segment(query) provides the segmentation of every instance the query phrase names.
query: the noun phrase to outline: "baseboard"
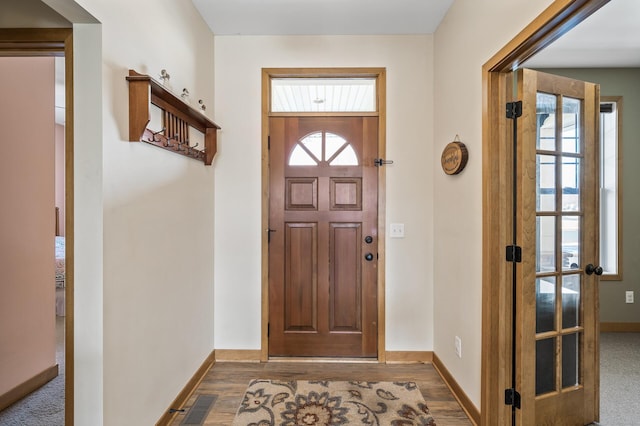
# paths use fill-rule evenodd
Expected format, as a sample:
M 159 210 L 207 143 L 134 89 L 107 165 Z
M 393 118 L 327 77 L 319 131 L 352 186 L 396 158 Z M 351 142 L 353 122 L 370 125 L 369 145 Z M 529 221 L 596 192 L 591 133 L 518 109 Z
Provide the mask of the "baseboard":
M 216 362 L 260 362 L 261 356 L 261 350 L 241 350 L 219 349 L 215 350 L 215 358 Z
M 54 365 L 37 374 L 31 378 L 0 396 L 0 411 L 6 408 L 39 388 L 54 378 L 58 376 L 58 364 Z
M 433 351 L 388 351 L 384 353 L 386 357 L 385 363 L 392 363 L 405 364 L 416 363 L 431 363 L 433 359 Z M 217 349 L 215 352 L 215 362 L 260 362 L 261 350 L 247 350 Z M 326 362 L 339 361 L 344 362 L 347 358 L 338 358 L 334 359 L 324 358 L 312 358 L 297 357 L 295 358 L 284 358 L 270 359 L 270 361 L 301 362 L 305 361 L 316 362 Z M 372 362 L 369 360 L 364 361 L 355 357 L 354 359 L 348 359 L 349 362 Z
M 178 412 L 172 412 L 173 409 L 181 409 L 185 404 L 204 378 L 205 376 L 215 363 L 215 351 L 212 351 L 171 404 L 156 424 L 156 426 L 163 426 L 170 425 L 174 418 L 177 416 Z
M 600 322 L 600 332 L 640 332 L 640 323 L 636 322 Z
M 480 412 L 473 402 L 469 398 L 451 374 L 446 368 L 442 362 L 437 356 L 436 354 L 433 354 L 433 365 L 434 367 L 441 377 L 472 422 L 476 425 L 480 425 Z
M 387 351 L 385 354 L 385 362 L 388 364 L 401 364 L 424 363 L 428 364 L 433 362 L 433 351 Z

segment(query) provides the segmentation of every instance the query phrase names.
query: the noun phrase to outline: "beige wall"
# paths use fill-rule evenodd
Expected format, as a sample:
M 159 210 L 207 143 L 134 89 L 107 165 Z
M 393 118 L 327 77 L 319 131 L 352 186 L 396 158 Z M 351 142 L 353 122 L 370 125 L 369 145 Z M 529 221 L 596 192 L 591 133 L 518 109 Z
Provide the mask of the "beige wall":
M 216 113 L 222 125 L 220 153 L 215 168 L 216 177 L 215 320 L 215 349 L 260 349 L 261 285 L 261 67 L 385 67 L 387 71 L 387 158 L 395 161 L 386 171 L 386 223 L 405 223 L 405 238 L 386 240 L 386 350 L 425 351 L 433 349 L 433 167 L 432 154 L 433 136 L 433 37 L 424 36 L 215 36 Z
M 640 271 L 637 267 L 640 262 L 640 193 L 636 184 L 640 179 L 640 171 L 635 165 L 636 159 L 640 159 L 640 122 L 637 118 L 640 114 L 640 68 L 614 69 L 579 69 L 566 68 L 562 69 L 547 69 L 543 71 L 601 84 L 601 96 L 623 96 L 622 158 L 623 206 L 622 218 L 623 242 L 623 281 L 601 281 L 599 286 L 600 290 L 600 321 L 605 322 L 627 322 L 640 323 L 640 310 L 636 307 L 640 300 L 633 304 L 625 304 L 625 291 L 634 291 L 637 299 L 640 295 Z
M 435 141 L 432 156 L 435 170 L 434 181 L 434 226 L 435 232 L 434 263 L 434 318 L 435 340 L 434 350 L 476 406 L 480 406 L 482 311 L 482 119 L 482 65 L 550 4 L 552 0 L 456 0 L 435 34 Z M 440 169 L 439 160 L 443 147 L 453 140 L 457 133 L 469 149 L 469 161 L 465 170 L 457 176 L 447 176 Z M 459 336 L 462 341 L 462 359 L 455 356 L 454 337 Z
M 321 42 L 301 46 L 291 38 L 273 39 L 262 54 L 257 43 L 233 53 L 233 43 L 216 43 L 216 71 L 224 74 L 216 80 L 217 95 L 212 103 L 213 48 L 210 34 L 188 2 L 139 2 L 84 0 L 78 2 L 103 22 L 103 30 L 76 10 L 70 10 L 71 0 L 47 0 L 74 23 L 76 110 L 75 224 L 76 232 L 76 424 L 152 424 L 214 345 L 212 289 L 213 230 L 209 225 L 215 213 L 211 174 L 216 174 L 216 207 L 226 202 L 231 207 L 215 211 L 216 227 L 216 277 L 216 343 L 231 348 L 257 348 L 259 338 L 259 246 L 259 127 L 259 67 L 269 66 L 387 66 L 389 72 L 414 77 L 424 98 L 411 93 L 413 85 L 389 78 L 389 100 L 395 112 L 389 111 L 388 157 L 397 163 L 388 172 L 387 222 L 405 222 L 407 239 L 388 241 L 388 337 L 388 350 L 433 348 L 477 406 L 480 400 L 481 276 L 481 65 L 547 6 L 552 0 L 457 0 L 433 38 L 423 46 L 424 57 L 390 43 L 381 45 L 350 43 L 323 52 Z M 223 126 L 220 153 L 211 169 L 153 149 L 124 142 L 127 131 L 126 83 L 123 79 L 128 67 L 156 75 L 164 67 L 170 72 L 175 87 L 203 95 L 210 115 Z M 440 150 L 458 134 L 471 151 L 468 168 L 458 177 L 445 177 L 439 167 Z M 173 218 L 184 214 L 203 227 L 197 235 Z M 456 335 L 463 338 L 463 359 L 456 358 L 452 342 Z M 175 264 L 160 261 L 175 247 L 180 247 Z M 243 167 L 248 176 L 236 182 L 234 168 Z M 224 260 L 239 268 L 240 275 L 234 279 Z M 429 160 L 416 167 L 414 156 Z M 105 234 L 104 274 L 101 253 Z M 416 73 L 409 68 L 413 60 L 418 64 Z M 419 130 L 406 121 L 422 123 Z M 232 199 L 232 193 L 241 194 L 239 201 Z M 217 114 L 209 112 L 215 102 Z
M 128 88 L 125 77 L 130 67 L 157 77 L 163 67 L 171 73 L 173 86 L 179 91 L 186 86 L 194 96 L 202 97 L 209 106 L 207 113 L 213 116 L 213 36 L 190 2 L 116 1 L 81 0 L 80 6 L 71 0 L 44 0 L 74 24 L 74 157 L 75 307 L 75 384 L 75 424 L 97 425 L 154 424 L 213 348 L 213 167 L 151 147 L 127 142 L 128 126 Z M 24 7 L 13 2 L 0 5 L 3 17 L 7 10 L 18 18 L 11 20 L 25 26 L 46 26 L 52 22 L 51 15 L 30 16 L 43 9 Z
M 0 396 L 55 364 L 55 331 L 54 220 L 54 58 L 13 58 L 1 57 L 0 62 L 0 126 L 3 130 L 0 164 L 0 198 L 2 205 L 0 212 L 0 269 L 2 276 L 0 306 Z
M 130 68 L 157 78 L 163 68 L 171 75 L 171 87 L 179 94 L 185 86 L 196 99 L 202 98 L 209 107 L 207 114 L 213 118 L 213 36 L 189 1 L 169 2 L 118 0 L 114 1 L 82 0 L 80 4 L 102 23 L 102 183 L 104 287 L 99 299 L 90 300 L 103 306 L 103 393 L 105 425 L 154 424 L 213 349 L 213 270 L 214 166 L 205 167 L 203 163 L 144 144 L 128 142 L 128 84 L 125 79 Z M 76 140 L 77 144 L 98 142 Z M 77 282 L 77 287 L 92 284 Z
M 101 87 L 102 71 L 101 26 L 92 16 L 72 0 L 44 0 L 50 7 L 44 5 L 38 0 L 12 0 L 0 2 L 0 18 L 0 27 L 7 28 L 19 27 L 30 28 L 67 27 L 73 23 L 74 117 L 74 194 L 76 202 L 73 209 L 74 219 L 75 246 L 73 275 L 75 282 L 82 284 L 74 287 L 74 304 L 73 308 L 74 326 L 74 412 L 75 425 L 103 425 L 103 307 L 102 248 L 103 243 L 102 158 L 102 104 Z M 52 15 L 52 9 L 65 16 Z

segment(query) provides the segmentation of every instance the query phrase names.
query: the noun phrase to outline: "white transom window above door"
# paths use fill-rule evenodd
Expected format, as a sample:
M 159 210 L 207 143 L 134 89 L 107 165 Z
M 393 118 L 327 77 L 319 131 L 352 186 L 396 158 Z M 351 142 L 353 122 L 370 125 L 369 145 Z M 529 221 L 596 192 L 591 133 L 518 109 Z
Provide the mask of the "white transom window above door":
M 277 113 L 286 112 L 373 112 L 378 111 L 376 87 L 376 78 L 272 78 L 271 83 L 271 112 Z

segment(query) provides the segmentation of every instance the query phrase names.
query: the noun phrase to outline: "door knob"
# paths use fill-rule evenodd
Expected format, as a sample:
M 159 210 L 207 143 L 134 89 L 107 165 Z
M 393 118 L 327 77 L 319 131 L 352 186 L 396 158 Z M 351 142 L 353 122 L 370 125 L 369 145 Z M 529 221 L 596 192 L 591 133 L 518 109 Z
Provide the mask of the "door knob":
M 365 260 L 370 261 L 372 261 L 374 259 L 374 255 L 371 253 L 366 253 L 365 256 Z
M 595 273 L 598 277 L 599 276 L 603 274 L 603 268 L 600 266 L 595 266 L 592 264 L 588 264 L 585 269 L 585 271 L 587 275 L 591 275 Z

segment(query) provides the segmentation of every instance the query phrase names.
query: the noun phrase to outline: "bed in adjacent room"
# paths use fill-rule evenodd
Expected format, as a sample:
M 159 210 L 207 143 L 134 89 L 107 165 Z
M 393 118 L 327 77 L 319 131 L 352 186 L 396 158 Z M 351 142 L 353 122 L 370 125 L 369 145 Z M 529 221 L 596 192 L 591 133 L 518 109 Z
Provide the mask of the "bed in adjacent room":
M 55 274 L 56 288 L 65 288 L 65 237 L 61 236 L 55 236 Z

